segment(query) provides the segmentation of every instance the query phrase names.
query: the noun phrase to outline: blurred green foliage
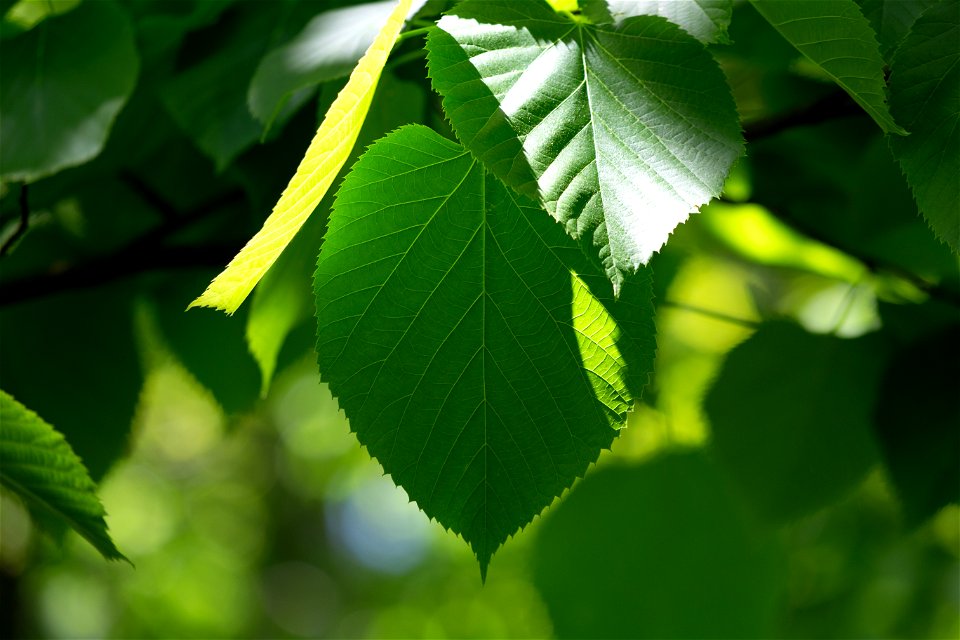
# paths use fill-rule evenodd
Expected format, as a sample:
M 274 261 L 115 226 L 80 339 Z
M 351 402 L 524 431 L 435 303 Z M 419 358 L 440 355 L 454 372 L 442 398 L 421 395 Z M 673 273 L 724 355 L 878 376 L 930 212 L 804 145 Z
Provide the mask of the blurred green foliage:
M 364 3 L 345 0 L 258 2 L 251 0 L 0 0 L 3 148 L 0 192 L 0 386 L 61 431 L 98 482 L 112 538 L 137 569 L 103 559 L 73 532 L 53 539 L 35 529 L 24 506 L 10 493 L 0 494 L 0 634 L 4 637 L 425 637 L 613 637 L 954 638 L 960 636 L 959 375 L 960 271 L 956 255 L 930 231 L 877 124 L 808 62 L 747 3 L 735 3 L 727 44 L 710 45 L 731 86 L 749 145 L 718 200 L 678 229 L 652 264 L 657 305 L 657 368 L 625 429 L 586 477 L 498 553 L 482 586 L 469 548 L 422 513 L 357 443 L 314 365 L 312 303 L 308 278 L 332 199 L 324 200 L 287 260 L 276 263 L 245 317 L 182 310 L 258 227 L 290 176 L 343 79 L 323 72 L 326 37 L 305 29 L 326 11 Z M 419 121 L 452 136 L 426 74 L 419 36 L 394 51 L 355 154 L 398 125 Z M 909 10 L 895 0 L 861 0 L 887 63 L 928 0 Z M 248 104 L 256 77 L 285 63 L 290 79 L 317 78 L 325 84 L 278 83 L 289 95 L 269 127 Z M 52 53 L 44 91 L 31 93 L 33 60 L 39 42 Z M 283 52 L 318 41 L 308 69 Z M 414 20 L 431 21 L 451 3 L 429 1 Z M 29 171 L 7 158 L 19 149 L 28 151 Z M 336 70 L 353 47 L 326 61 Z M 81 106 L 97 112 L 91 121 L 76 117 Z

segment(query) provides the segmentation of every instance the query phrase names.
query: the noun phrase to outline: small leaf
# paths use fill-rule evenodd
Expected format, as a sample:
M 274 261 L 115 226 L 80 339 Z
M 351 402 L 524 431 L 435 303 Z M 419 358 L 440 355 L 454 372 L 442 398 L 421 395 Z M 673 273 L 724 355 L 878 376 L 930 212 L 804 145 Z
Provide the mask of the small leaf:
M 102 150 L 115 119 L 133 90 L 137 78 L 139 63 L 131 26 L 126 14 L 112 2 L 85 2 L 66 14 L 48 18 L 30 31 L 0 42 L 0 57 L 6 62 L 0 77 L 0 177 L 5 181 L 34 181 L 62 170 L 89 161 Z
M 658 15 L 668 19 L 705 44 L 714 43 L 728 43 L 727 29 L 731 21 L 733 9 L 733 0 L 585 0 L 582 3 L 584 13 L 596 22 L 611 21 L 618 24 L 631 17 L 642 15 Z
M 573 483 L 613 440 L 647 379 L 654 351 L 650 282 L 646 273 L 626 284 L 618 302 L 614 302 L 603 276 L 540 208 L 512 193 L 479 165 L 464 148 L 419 125 L 402 128 L 379 141 L 357 162 L 339 192 L 317 266 L 318 359 L 322 375 L 343 408 L 359 440 L 430 517 L 463 536 L 476 553 L 483 573 L 494 551 Z
M 758 527 L 726 484 L 722 471 L 703 451 L 674 451 L 633 466 L 606 466 L 591 474 L 545 517 L 533 547 L 533 579 L 550 613 L 557 638 L 775 638 L 784 586 L 783 554 L 773 534 Z
M 370 106 L 381 72 L 411 7 L 412 0 L 400 0 L 375 40 L 352 73 L 350 79 L 328 111 L 296 172 L 261 229 L 243 248 L 224 270 L 211 283 L 202 295 L 191 303 L 189 307 L 204 306 L 220 309 L 233 314 L 274 262 L 318 204 L 349 156 Z
M 761 515 L 772 521 L 788 520 L 824 506 L 854 486 L 876 460 L 876 449 L 872 436 L 872 413 L 885 355 L 884 345 L 874 334 L 855 339 L 810 334 L 793 324 L 778 322 L 764 324 L 752 337 L 731 352 L 704 404 L 712 426 L 712 443 L 718 459 Z
M 505 0 L 466 0 L 441 19 L 427 41 L 430 74 L 457 136 L 493 173 L 523 193 L 536 197 L 590 255 L 598 255 L 616 292 L 629 275 L 659 250 L 675 227 L 720 192 L 728 170 L 743 149 L 738 118 L 722 71 L 702 44 L 667 20 L 653 16 L 633 17 L 619 26 L 587 24 L 554 12 L 542 1 L 517 3 Z
M 247 98 L 251 113 L 264 125 L 269 126 L 285 103 L 299 91 L 349 74 L 377 36 L 396 4 L 395 0 L 386 0 L 326 11 L 316 16 L 291 40 L 269 52 L 261 61 L 250 84 Z
M 944 2 L 925 12 L 917 21 L 897 51 L 891 66 L 890 85 L 891 105 L 894 115 L 912 132 L 908 138 L 890 138 L 890 144 L 903 169 L 921 211 L 938 237 L 956 252 L 960 252 L 960 134 L 960 38 L 960 3 Z
M 49 518 L 69 526 L 86 539 L 107 559 L 126 559 L 117 549 L 109 536 L 104 518 L 105 513 L 96 493 L 96 487 L 83 464 L 63 437 L 48 424 L 5 392 L 0 389 L 0 483 L 20 497 L 31 511 L 39 515 L 38 522 L 43 523 Z
M 751 0 L 754 6 L 794 47 L 826 73 L 858 103 L 886 133 L 906 135 L 906 131 L 895 122 L 888 109 L 885 98 L 884 61 L 880 54 L 875 34 L 854 0 Z

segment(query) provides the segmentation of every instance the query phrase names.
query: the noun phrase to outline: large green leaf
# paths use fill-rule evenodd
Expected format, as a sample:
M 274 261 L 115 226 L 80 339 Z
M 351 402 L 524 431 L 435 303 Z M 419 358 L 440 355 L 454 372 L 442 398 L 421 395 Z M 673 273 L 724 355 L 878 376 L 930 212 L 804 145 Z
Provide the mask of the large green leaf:
M 534 545 L 534 579 L 553 620 L 557 638 L 776 638 L 776 621 L 784 583 L 783 561 L 775 537 L 757 526 L 727 486 L 721 469 L 701 451 L 670 452 L 636 466 L 608 466 L 590 475 L 545 518 Z
M 838 84 L 874 119 L 884 132 L 903 135 L 907 132 L 895 122 L 888 109 L 885 96 L 884 64 L 873 29 L 854 0 L 751 0 L 754 6 L 792 45 Z
M 436 89 L 444 96 L 443 107 L 461 141 L 496 175 L 522 192 L 539 197 L 546 208 L 591 255 L 598 254 L 615 290 L 662 246 L 674 228 L 720 191 L 728 170 L 741 151 L 741 135 L 735 108 L 722 72 L 701 43 L 662 17 L 639 15 L 618 25 L 591 25 L 555 12 L 541 0 L 519 3 L 503 0 L 465 0 L 444 17 L 428 38 L 429 68 Z
M 855 485 L 876 460 L 876 448 L 871 434 L 873 409 L 885 355 L 883 344 L 874 334 L 852 340 L 823 335 L 812 335 L 792 323 L 776 322 L 762 325 L 758 332 L 731 352 L 704 404 L 712 426 L 712 444 L 719 460 L 761 514 L 772 521 L 788 520 L 830 503 Z
M 890 84 L 891 106 L 894 114 L 911 132 L 910 137 L 891 139 L 891 146 L 900 162 L 921 211 L 939 238 L 960 253 L 960 127 L 960 5 L 956 2 L 944 2 L 925 12 L 917 21 L 897 51 L 891 66 Z
M 131 26 L 123 11 L 112 2 L 85 2 L 65 15 L 48 18 L 32 30 L 0 43 L 0 57 L 5 61 L 0 78 L 0 179 L 32 182 L 62 169 L 84 163 L 96 156 L 104 146 L 114 120 L 136 84 L 139 64 Z
M 463 536 L 476 553 L 483 573 L 494 550 L 571 485 L 612 441 L 641 390 L 652 365 L 653 329 L 649 278 L 643 275 L 626 284 L 617 303 L 602 275 L 539 207 L 516 197 L 461 147 L 422 126 L 404 127 L 376 143 L 355 165 L 339 192 L 316 271 L 319 367 L 361 442 L 428 515 Z
M 586 15 L 596 22 L 610 21 L 620 23 L 631 17 L 642 15 L 659 15 L 678 25 L 702 42 L 707 43 L 719 42 L 728 43 L 727 29 L 731 21 L 733 6 L 733 0 L 581 0 L 580 5 Z
M 43 523 L 52 518 L 55 522 L 69 526 L 86 539 L 107 559 L 126 559 L 117 549 L 109 536 L 104 518 L 105 512 L 96 494 L 96 488 L 83 464 L 60 433 L 4 391 L 0 390 L 0 484 L 20 497 L 31 511 L 37 514 L 39 523 Z
M 304 101 L 311 95 L 310 89 L 321 83 L 348 75 L 376 37 L 381 27 L 396 5 L 395 0 L 386 0 L 326 11 L 316 16 L 294 38 L 269 52 L 260 62 L 250 84 L 247 98 L 251 113 L 268 127 L 287 100 Z

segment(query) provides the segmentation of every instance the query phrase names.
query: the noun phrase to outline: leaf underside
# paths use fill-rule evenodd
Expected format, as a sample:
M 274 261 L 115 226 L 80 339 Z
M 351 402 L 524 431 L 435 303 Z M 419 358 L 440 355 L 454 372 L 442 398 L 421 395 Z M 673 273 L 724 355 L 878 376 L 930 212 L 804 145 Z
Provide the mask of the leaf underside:
M 349 81 L 331 106 L 290 182 L 261 229 L 189 307 L 204 306 L 220 309 L 232 315 L 239 307 L 301 227 L 325 194 L 349 156 L 369 109 L 380 75 L 410 9 L 412 0 L 400 0 L 380 31 L 352 73 Z
M 38 522 L 42 524 L 52 519 L 54 523 L 67 525 L 85 538 L 107 559 L 126 559 L 117 549 L 109 536 L 104 518 L 104 510 L 95 492 L 96 488 L 83 464 L 60 433 L 5 392 L 0 391 L 0 483 L 21 498 L 31 512 L 39 516 Z
M 885 133 L 905 135 L 906 131 L 895 122 L 886 104 L 884 74 L 884 63 L 874 31 L 854 0 L 751 0 L 757 10 L 786 40 L 824 72 L 869 114 Z
M 558 14 L 541 1 L 518 3 L 506 0 L 464 0 L 439 21 L 427 40 L 429 72 L 457 136 L 492 172 L 518 191 L 537 198 L 589 255 L 598 256 L 616 292 L 628 276 L 660 249 L 675 226 L 720 192 L 726 174 L 743 147 L 736 110 L 722 72 L 702 44 L 675 25 L 658 16 L 633 17 L 618 25 L 589 25 Z
M 319 367 L 360 441 L 426 514 L 463 536 L 476 553 L 483 574 L 494 551 L 566 489 L 611 443 L 652 369 L 654 331 L 649 276 L 634 278 L 614 302 L 604 278 L 541 208 L 509 191 L 462 147 L 421 126 L 407 126 L 379 141 L 355 164 L 338 195 L 316 271 Z
M 960 131 L 960 3 L 944 2 L 927 11 L 918 19 L 898 50 L 891 66 L 890 85 L 892 111 L 911 133 L 907 138 L 890 138 L 891 148 L 899 161 L 913 192 L 920 210 L 938 237 L 956 252 L 960 251 Z
M 582 0 L 581 6 L 585 14 L 598 24 L 608 20 L 618 24 L 628 18 L 643 15 L 659 15 L 679 26 L 703 43 L 728 43 L 727 29 L 732 18 L 733 4 L 732 0 Z

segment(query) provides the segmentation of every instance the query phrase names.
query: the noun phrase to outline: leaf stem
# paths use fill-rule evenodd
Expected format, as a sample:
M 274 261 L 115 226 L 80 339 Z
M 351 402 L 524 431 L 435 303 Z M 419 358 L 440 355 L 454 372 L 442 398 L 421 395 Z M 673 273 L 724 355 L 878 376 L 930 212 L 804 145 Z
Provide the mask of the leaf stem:
M 28 201 L 28 196 L 27 183 L 23 182 L 21 185 L 19 200 L 20 216 L 16 227 L 12 233 L 0 246 L 0 257 L 6 255 L 27 231 L 29 227 L 29 217 L 30 213 Z
M 658 303 L 661 306 L 669 307 L 705 316 L 717 320 L 733 324 L 751 329 L 755 329 L 759 327 L 761 322 L 729 315 L 722 312 L 711 310 L 681 302 L 669 300 L 664 300 Z

